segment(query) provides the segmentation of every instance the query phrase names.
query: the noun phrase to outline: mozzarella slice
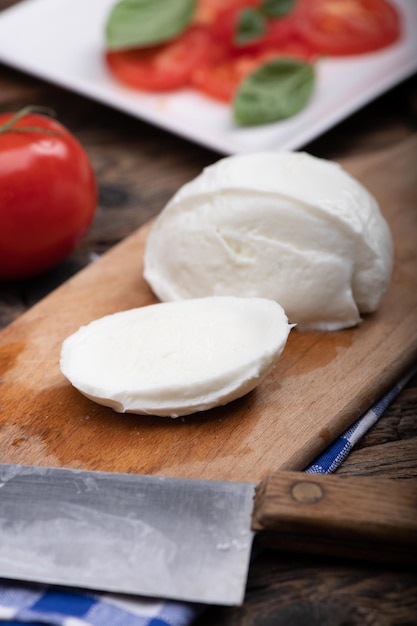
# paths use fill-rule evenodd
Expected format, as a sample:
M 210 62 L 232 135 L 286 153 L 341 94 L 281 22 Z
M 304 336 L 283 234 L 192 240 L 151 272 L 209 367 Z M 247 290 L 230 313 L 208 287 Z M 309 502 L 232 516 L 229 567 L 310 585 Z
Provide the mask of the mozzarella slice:
M 360 320 L 360 314 L 373 312 L 379 307 L 391 277 L 393 252 L 391 234 L 374 197 L 357 181 L 336 164 L 304 153 L 286 152 L 265 152 L 227 157 L 207 168 L 196 178 L 180 188 L 156 220 L 148 238 L 145 251 L 144 277 L 162 302 L 216 295 L 254 296 L 274 299 L 282 305 L 290 321 L 302 329 L 335 330 L 356 325 Z
M 83 327 L 65 340 L 62 346 L 60 364 L 62 372 L 81 393 L 100 404 L 112 407 L 115 411 L 176 417 L 204 410 L 227 403 L 251 391 L 268 373 L 284 349 L 291 327 L 281 306 L 271 300 L 255 298 L 213 297 L 158 304 L 117 313 L 98 319 Z

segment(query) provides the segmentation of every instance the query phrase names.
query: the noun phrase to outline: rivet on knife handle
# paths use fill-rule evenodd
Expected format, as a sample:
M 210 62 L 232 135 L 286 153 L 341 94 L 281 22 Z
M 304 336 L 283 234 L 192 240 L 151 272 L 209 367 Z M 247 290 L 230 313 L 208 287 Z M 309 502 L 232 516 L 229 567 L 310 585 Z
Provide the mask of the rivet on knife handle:
M 257 488 L 252 523 L 254 530 L 264 531 L 262 540 L 278 549 L 391 562 L 417 563 L 417 479 L 397 480 L 384 478 L 352 477 L 302 474 L 291 472 L 270 474 Z

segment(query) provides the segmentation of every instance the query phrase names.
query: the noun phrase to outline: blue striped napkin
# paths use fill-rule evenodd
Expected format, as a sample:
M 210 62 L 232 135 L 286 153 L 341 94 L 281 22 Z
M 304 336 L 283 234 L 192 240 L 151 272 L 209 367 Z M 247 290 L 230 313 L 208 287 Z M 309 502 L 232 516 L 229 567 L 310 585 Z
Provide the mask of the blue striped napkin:
M 83 592 L 59 589 L 40 585 L 0 581 L 0 626 L 16 626 L 26 624 L 36 626 L 189 626 L 202 610 L 202 606 L 183 602 L 149 600 L 142 598 L 129 598 L 112 594 Z M 405 385 L 416 372 L 415 370 L 406 376 L 365 414 L 360 418 L 322 454 L 317 457 L 304 471 L 310 473 L 332 473 L 338 468 L 356 443 L 379 418 Z
M 406 375 L 374 405 L 369 411 L 364 414 L 307 467 L 304 471 L 308 473 L 325 474 L 335 472 L 350 452 L 354 446 L 360 439 L 378 420 L 407 383 L 417 372 L 417 368 L 415 368 Z

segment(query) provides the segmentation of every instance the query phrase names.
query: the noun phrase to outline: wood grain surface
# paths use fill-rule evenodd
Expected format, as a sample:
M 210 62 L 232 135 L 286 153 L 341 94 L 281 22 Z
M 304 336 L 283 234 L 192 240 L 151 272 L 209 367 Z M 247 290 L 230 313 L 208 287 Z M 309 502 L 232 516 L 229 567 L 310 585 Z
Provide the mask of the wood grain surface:
M 300 552 L 306 554 L 341 556 L 391 563 L 402 563 L 417 566 L 417 481 L 396 481 L 383 477 L 343 477 L 286 471 L 271 473 L 256 488 L 252 528 L 262 532 L 261 543 L 285 551 Z
M 249 395 L 224 407 L 177 419 L 124 415 L 92 402 L 73 389 L 60 373 L 59 358 L 62 341 L 80 326 L 106 314 L 156 302 L 142 275 L 142 260 L 149 224 L 143 227 L 44 299 L 0 333 L 0 357 L 2 381 L 2 400 L 0 444 L 6 462 L 208 479 L 259 481 L 269 472 L 281 469 L 303 469 L 315 456 L 387 391 L 412 365 L 417 356 L 417 276 L 414 269 L 417 265 L 417 218 L 414 208 L 417 203 L 417 182 L 412 175 L 417 155 L 417 138 L 413 138 L 372 158 L 360 156 L 345 164 L 376 195 L 393 232 L 395 251 L 394 273 L 389 290 L 379 311 L 366 317 L 357 328 L 331 333 L 293 331 L 281 358 L 271 374 Z M 7 445 L 12 434 L 25 437 L 25 445 Z
M 62 265 L 33 280 L 0 284 L 0 327 L 5 328 L 48 294 L 104 252 L 131 234 L 158 212 L 179 186 L 197 174 L 201 168 L 219 158 L 218 154 L 63 89 L 0 65 L 0 112 L 15 111 L 28 103 L 50 106 L 79 139 L 91 157 L 99 185 L 100 197 L 94 225 L 81 246 Z M 321 556 L 296 556 L 268 550 L 257 550 L 251 566 L 244 605 L 238 608 L 213 607 L 204 611 L 193 626 L 378 626 L 414 626 L 417 622 L 417 573 L 412 569 L 349 561 Z M 353 163 L 352 157 L 369 155 L 372 160 L 379 152 L 400 144 L 417 131 L 417 76 L 413 76 L 368 105 L 304 148 L 317 156 Z M 336 473 L 343 476 L 364 475 L 417 480 L 417 376 L 414 376 L 378 422 L 359 442 Z M 7 448 L 24 448 L 30 442 L 46 460 L 48 453 L 42 431 L 9 430 Z M 17 1 L 0 0 L 0 10 Z M 55 437 L 64 439 L 69 429 L 63 428 Z M 386 169 L 387 180 L 391 175 L 392 161 Z M 0 457 L 3 461 L 4 448 L 0 446 Z M 0 385 L 0 406 L 3 393 Z

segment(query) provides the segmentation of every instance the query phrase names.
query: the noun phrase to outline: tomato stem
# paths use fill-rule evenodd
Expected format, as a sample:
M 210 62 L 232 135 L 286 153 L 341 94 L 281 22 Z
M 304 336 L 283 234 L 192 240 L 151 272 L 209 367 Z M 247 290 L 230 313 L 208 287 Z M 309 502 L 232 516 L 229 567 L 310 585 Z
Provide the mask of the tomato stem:
M 17 128 L 14 125 L 21 119 L 32 112 L 43 113 L 54 116 L 54 111 L 46 107 L 31 105 L 24 107 L 15 114 L 4 124 L 0 126 L 0 135 L 9 132 L 38 132 L 50 135 L 56 135 L 60 134 L 43 128 L 34 126 L 21 127 Z

